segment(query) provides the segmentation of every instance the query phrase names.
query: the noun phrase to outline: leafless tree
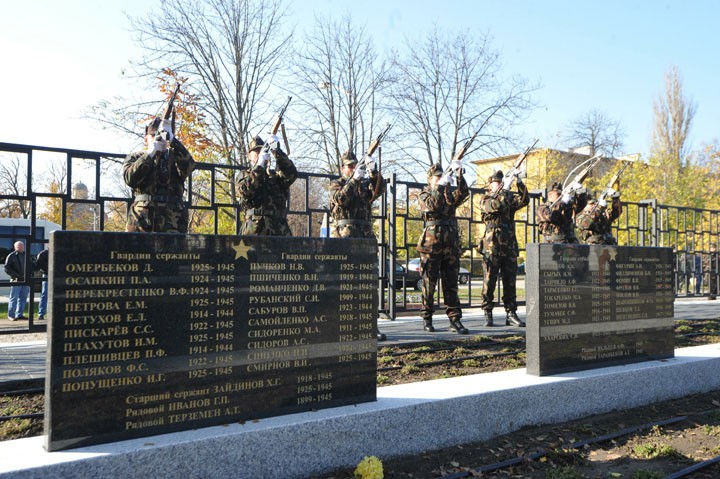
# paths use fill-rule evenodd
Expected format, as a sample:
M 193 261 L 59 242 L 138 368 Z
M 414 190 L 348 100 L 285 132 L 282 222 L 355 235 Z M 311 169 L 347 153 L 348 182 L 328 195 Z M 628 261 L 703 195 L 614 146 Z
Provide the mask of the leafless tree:
M 696 104 L 691 100 L 686 99 L 683 93 L 682 82 L 677 67 L 673 66 L 665 75 L 665 91 L 654 101 L 654 118 L 653 137 L 651 150 L 654 155 L 663 157 L 680 166 L 685 165 L 688 159 L 689 147 L 687 142 L 689 130 L 696 111 Z
M 600 153 L 607 157 L 613 157 L 621 152 L 625 135 L 625 133 L 619 122 L 612 119 L 604 112 L 598 109 L 593 109 L 582 114 L 568 124 L 565 135 L 565 141 L 569 143 L 571 148 L 588 147 L 590 156 Z
M 501 75 L 501 55 L 492 48 L 488 35 L 473 35 L 464 31 L 453 35 L 441 33 L 436 27 L 422 41 L 412 38 L 407 40 L 407 53 L 405 57 L 394 54 L 391 95 L 393 112 L 404 141 L 400 143 L 404 151 L 409 174 L 435 163 L 446 164 L 477 130 L 478 135 L 469 152 L 498 154 L 514 142 L 512 130 L 534 107 L 530 95 L 537 87 L 518 75 L 506 78 Z
M 189 79 L 185 89 L 198 95 L 200 108 L 208 124 L 208 134 L 214 142 L 222 147 L 229 164 L 247 165 L 246 147 L 250 137 L 259 132 L 261 123 L 270 121 L 269 109 L 273 107 L 267 96 L 292 34 L 283 32 L 282 24 L 286 14 L 282 0 L 270 0 L 263 2 L 248 0 L 166 0 L 148 17 L 131 19 L 138 41 L 147 54 L 138 65 L 139 74 L 153 80 L 163 68 L 167 68 Z
M 0 161 L 0 189 L 3 193 L 0 199 L 0 217 L 15 218 L 29 218 L 32 212 L 30 202 L 11 197 L 27 197 L 27 161 L 21 161 L 20 157 L 16 155 Z
M 319 171 L 335 174 L 339 171 L 341 153 L 348 149 L 361 156 L 361 152 L 380 131 L 384 125 L 378 101 L 387 80 L 386 62 L 380 60 L 364 27 L 353 24 L 351 18 L 347 16 L 338 21 L 316 17 L 314 29 L 304 37 L 293 57 L 290 85 L 295 95 L 295 108 L 301 112 L 298 139 L 302 153 L 294 158 Z

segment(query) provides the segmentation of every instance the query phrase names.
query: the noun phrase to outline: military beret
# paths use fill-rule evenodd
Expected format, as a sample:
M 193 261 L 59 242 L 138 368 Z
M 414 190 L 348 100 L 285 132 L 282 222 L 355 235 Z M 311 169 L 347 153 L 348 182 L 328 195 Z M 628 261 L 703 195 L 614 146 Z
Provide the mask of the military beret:
M 261 137 L 257 136 L 250 141 L 248 148 L 248 152 L 258 149 L 261 149 L 264 145 L 265 144 Z
M 717 244 L 715 243 L 711 243 L 710 246 L 710 248 L 714 248 L 715 250 L 717 248 Z
M 503 172 L 499 170 L 495 172 L 495 173 L 488 177 L 488 183 L 497 182 L 502 182 L 502 181 L 504 177 Z
M 443 171 L 441 165 L 437 163 L 435 163 L 428 169 L 427 173 L 427 177 L 430 178 L 434 176 L 441 176 L 443 175 Z
M 348 150 L 341 155 L 341 160 L 343 165 L 346 166 L 359 163 L 356 156 L 353 152 Z

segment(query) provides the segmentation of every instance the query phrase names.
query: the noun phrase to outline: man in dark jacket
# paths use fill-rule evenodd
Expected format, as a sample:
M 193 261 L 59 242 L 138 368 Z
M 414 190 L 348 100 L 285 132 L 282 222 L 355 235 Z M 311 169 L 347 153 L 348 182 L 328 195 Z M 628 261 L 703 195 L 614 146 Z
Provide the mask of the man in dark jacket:
M 30 290 L 29 285 L 18 285 L 17 283 L 25 281 L 25 244 L 21 241 L 14 242 L 14 251 L 7 255 L 4 267 L 5 272 L 10 277 L 13 284 L 10 288 L 10 295 L 8 307 L 8 318 L 10 321 L 21 320 L 25 320 L 24 312 Z

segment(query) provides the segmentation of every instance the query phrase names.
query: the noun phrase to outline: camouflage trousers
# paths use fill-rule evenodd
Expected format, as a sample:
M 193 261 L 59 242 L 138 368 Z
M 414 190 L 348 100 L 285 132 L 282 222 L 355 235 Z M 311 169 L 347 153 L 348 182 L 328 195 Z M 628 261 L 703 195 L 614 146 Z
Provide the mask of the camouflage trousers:
M 177 205 L 163 204 L 155 205 L 142 202 L 141 204 L 133 203 L 127 213 L 126 231 L 131 232 L 157 232 L 180 233 L 184 234 L 188 232 L 189 215 L 187 209 L 182 205 Z
M 249 236 L 253 235 L 264 236 L 293 236 L 286 218 L 281 218 L 277 217 L 253 215 L 254 216 L 248 216 L 241 228 L 241 235 Z
M 716 273 L 711 272 L 709 273 L 708 274 L 708 280 L 709 292 L 711 296 L 717 296 L 718 294 L 718 274 Z
M 502 299 L 505 310 L 509 312 L 517 310 L 516 292 L 517 258 L 508 256 L 492 255 L 488 260 L 487 256 L 484 261 L 484 277 L 482 293 L 483 300 L 480 307 L 484 310 L 491 310 L 493 307 L 494 294 L 498 278 L 502 279 L 503 289 L 503 295 Z
M 442 291 L 447 315 L 450 320 L 460 320 L 462 316 L 458 295 L 459 260 L 456 254 L 448 252 L 431 254 L 421 253 L 422 295 L 422 303 L 420 316 L 426 321 L 431 320 L 434 310 L 434 295 L 438 279 L 441 280 Z

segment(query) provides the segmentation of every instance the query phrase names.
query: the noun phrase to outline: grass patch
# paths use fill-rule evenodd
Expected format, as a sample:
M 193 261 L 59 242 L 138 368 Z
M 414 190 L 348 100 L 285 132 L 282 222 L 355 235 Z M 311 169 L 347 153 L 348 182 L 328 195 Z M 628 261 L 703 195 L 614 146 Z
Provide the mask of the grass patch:
M 386 376 L 387 375 L 378 374 L 376 378 L 376 381 L 378 385 L 380 385 L 385 384 L 390 382 L 390 377 Z
M 633 455 L 638 458 L 643 459 L 652 459 L 660 457 L 683 457 L 674 447 L 655 443 L 644 443 L 633 446 Z

